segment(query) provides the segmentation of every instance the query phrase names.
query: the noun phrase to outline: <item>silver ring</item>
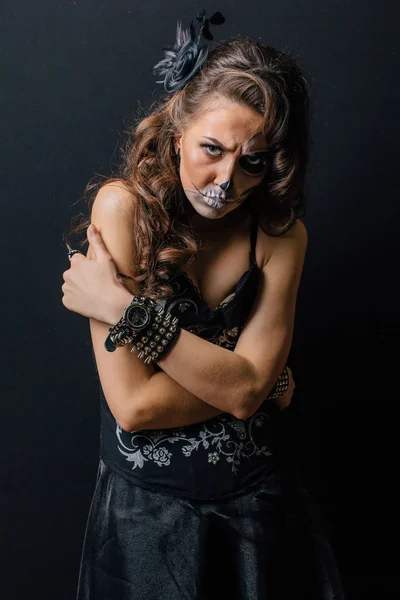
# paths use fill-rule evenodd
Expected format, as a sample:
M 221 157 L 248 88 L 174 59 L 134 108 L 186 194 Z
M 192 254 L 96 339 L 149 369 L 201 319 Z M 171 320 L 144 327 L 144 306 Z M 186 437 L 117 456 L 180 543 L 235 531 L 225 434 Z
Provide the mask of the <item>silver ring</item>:
M 80 251 L 76 249 L 74 249 L 69 251 L 68 250 L 67 254 L 70 259 L 75 253 L 79 253 Z

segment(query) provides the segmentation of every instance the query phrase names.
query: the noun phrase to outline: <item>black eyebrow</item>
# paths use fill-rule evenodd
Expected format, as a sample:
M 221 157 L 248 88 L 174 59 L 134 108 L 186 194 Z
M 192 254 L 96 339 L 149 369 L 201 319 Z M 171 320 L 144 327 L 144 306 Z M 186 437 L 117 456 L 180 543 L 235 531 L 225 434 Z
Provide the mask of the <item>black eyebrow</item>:
M 233 151 L 233 148 L 232 150 L 224 146 L 220 141 L 215 138 L 207 136 L 201 136 L 205 139 L 207 139 L 218 145 L 222 147 L 222 149 L 229 151 Z M 247 152 L 245 153 L 247 154 L 266 153 L 270 152 L 268 151 L 270 150 L 257 150 L 259 151 Z M 256 136 L 252 136 L 254 137 L 250 139 L 252 139 Z M 252 140 L 248 141 L 251 142 L 251 141 Z

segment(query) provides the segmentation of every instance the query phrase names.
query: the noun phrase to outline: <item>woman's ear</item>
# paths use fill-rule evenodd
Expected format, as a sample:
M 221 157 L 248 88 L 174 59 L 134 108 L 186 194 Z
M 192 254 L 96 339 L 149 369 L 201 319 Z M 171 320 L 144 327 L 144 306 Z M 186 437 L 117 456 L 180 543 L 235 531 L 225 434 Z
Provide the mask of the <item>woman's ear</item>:
M 178 156 L 180 153 L 181 135 L 177 134 L 174 141 L 174 146 L 175 152 Z

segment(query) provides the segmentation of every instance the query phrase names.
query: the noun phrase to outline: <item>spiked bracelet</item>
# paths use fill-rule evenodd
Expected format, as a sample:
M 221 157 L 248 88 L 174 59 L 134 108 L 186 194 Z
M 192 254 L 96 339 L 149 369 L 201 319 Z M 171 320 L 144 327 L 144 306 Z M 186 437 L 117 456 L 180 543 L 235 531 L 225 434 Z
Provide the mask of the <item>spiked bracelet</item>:
M 287 392 L 289 385 L 289 374 L 285 365 L 283 372 L 282 372 L 267 398 L 272 399 L 277 398 L 283 395 Z
M 123 315 L 116 325 L 110 327 L 109 332 L 104 344 L 106 350 L 111 352 L 115 349 L 128 343 L 133 345 L 131 352 L 138 350 L 137 357 L 143 359 L 146 364 L 157 361 L 164 357 L 174 344 L 179 336 L 181 329 L 178 324 L 178 318 L 172 318 L 171 312 L 165 312 L 163 308 L 158 307 L 154 301 L 144 297 L 133 296 L 131 302 L 125 309 Z

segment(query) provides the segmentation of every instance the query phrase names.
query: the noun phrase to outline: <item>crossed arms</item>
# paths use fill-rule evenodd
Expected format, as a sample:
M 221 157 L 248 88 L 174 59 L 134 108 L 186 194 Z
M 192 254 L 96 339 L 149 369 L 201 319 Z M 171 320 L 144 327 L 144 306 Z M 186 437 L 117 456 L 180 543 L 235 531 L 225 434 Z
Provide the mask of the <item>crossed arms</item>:
M 108 303 L 108 311 L 102 321 L 90 318 L 90 329 L 99 377 L 110 409 L 120 426 L 127 431 L 142 429 L 178 427 L 207 420 L 224 412 L 230 413 L 241 419 L 246 419 L 255 412 L 270 392 L 286 364 L 292 342 L 297 292 L 301 277 L 307 245 L 307 232 L 303 223 L 298 219 L 291 229 L 278 239 L 270 260 L 260 271 L 259 289 L 251 312 L 242 330 L 234 351 L 215 345 L 184 329 L 171 350 L 158 364 L 162 370 L 157 372 L 153 364 L 147 365 L 130 352 L 129 344 L 109 353 L 103 348 L 109 327 L 117 322 L 136 290 L 121 285 Z M 132 261 L 131 248 L 132 224 L 130 217 L 132 198 L 122 185 L 112 183 L 101 188 L 93 205 L 91 219 L 96 226 L 119 272 L 130 274 Z M 87 258 L 94 259 L 89 246 Z

